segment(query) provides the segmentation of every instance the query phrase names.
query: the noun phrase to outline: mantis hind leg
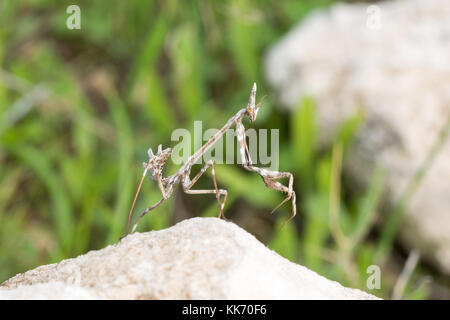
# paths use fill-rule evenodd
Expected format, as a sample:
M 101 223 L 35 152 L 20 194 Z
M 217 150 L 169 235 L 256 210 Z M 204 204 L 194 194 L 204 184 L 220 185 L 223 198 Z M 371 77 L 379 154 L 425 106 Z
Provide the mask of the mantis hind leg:
M 137 227 L 137 226 L 139 222 L 145 214 L 162 204 L 165 200 L 167 200 L 170 194 L 168 195 L 167 195 L 165 190 L 160 176 L 159 175 L 156 179 L 158 183 L 158 186 L 160 190 L 162 195 L 162 199 L 152 206 L 144 210 L 139 216 L 137 220 L 132 229 L 131 233 L 133 233 Z M 147 172 L 148 168 L 146 168 L 142 177 L 136 193 L 133 202 L 128 216 L 128 220 L 126 230 L 126 234 L 122 237 L 120 239 L 124 238 L 125 236 L 129 234 L 129 228 L 133 210 L 139 193 L 142 185 L 142 183 Z
M 140 214 L 131 231 L 131 233 L 134 233 L 138 225 L 138 224 L 143 217 L 149 212 L 162 204 L 166 199 L 167 198 L 162 198 L 156 203 L 152 206 L 146 209 Z

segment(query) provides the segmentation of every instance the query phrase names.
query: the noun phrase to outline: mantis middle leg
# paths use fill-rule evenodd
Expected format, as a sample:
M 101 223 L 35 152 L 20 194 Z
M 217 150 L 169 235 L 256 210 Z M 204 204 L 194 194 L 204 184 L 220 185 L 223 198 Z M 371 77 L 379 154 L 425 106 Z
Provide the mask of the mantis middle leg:
M 189 177 L 189 171 L 183 180 L 182 184 L 184 192 L 188 194 L 215 194 L 219 207 L 219 218 L 225 218 L 223 211 L 227 196 L 227 190 L 222 189 L 218 189 L 215 173 L 214 164 L 211 159 L 197 174 L 190 182 Z M 212 176 L 215 189 L 211 190 L 190 190 L 193 186 L 198 180 L 206 171 L 209 168 L 211 168 Z M 220 199 L 221 194 L 223 197 L 222 202 Z

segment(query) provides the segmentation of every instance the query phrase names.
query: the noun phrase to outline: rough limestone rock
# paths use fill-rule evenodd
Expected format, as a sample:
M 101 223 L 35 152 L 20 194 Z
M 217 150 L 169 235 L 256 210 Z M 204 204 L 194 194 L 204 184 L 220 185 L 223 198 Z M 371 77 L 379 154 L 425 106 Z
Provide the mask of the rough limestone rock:
M 97 251 L 92 251 L 73 259 L 68 259 L 56 264 L 46 265 L 16 276 L 4 282 L 0 288 L 0 298 L 7 299 L 53 298 L 64 299 L 309 299 L 376 299 L 376 297 L 358 290 L 346 288 L 338 283 L 327 279 L 304 267 L 288 261 L 266 247 L 253 236 L 232 223 L 215 218 L 193 218 L 179 223 L 172 227 L 164 230 L 132 234 L 116 244 Z
M 357 185 L 365 186 L 371 176 L 374 165 L 380 165 L 387 170 L 387 196 L 385 204 L 390 207 L 397 201 L 416 171 L 420 167 L 450 116 L 450 0 L 409 0 L 381 2 L 372 7 L 368 4 L 339 4 L 325 11 L 316 11 L 289 33 L 269 51 L 266 61 L 267 78 L 278 93 L 281 102 L 288 108 L 295 108 L 304 95 L 312 96 L 316 99 L 318 108 L 318 119 L 322 143 L 328 143 L 342 121 L 354 115 L 358 109 L 362 109 L 365 116 L 365 124 L 359 135 L 345 172 L 354 179 Z M 450 274 L 450 143 L 446 142 L 440 150 L 406 210 L 400 232 L 400 239 L 407 248 L 418 248 L 423 256 L 436 265 L 442 272 Z

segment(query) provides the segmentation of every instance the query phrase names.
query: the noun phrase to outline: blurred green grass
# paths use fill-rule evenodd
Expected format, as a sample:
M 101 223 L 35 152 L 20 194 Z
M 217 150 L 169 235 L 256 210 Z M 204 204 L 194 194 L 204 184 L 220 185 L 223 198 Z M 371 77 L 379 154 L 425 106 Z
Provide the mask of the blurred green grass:
M 264 81 L 262 64 L 265 50 L 311 10 L 330 5 L 334 1 L 172 1 L 80 1 L 82 30 L 67 30 L 65 9 L 72 3 L 65 1 L 26 0 L 22 1 L 3 0 L 0 5 L 0 282 L 15 274 L 45 263 L 50 263 L 116 242 L 123 234 L 129 209 L 148 147 L 170 146 L 170 134 L 176 128 L 192 129 L 193 121 L 202 119 L 208 127 L 218 128 L 246 102 L 251 84 L 257 81 L 259 94 L 270 93 L 263 105 L 256 124 L 258 128 L 280 128 L 280 170 L 294 172 L 298 197 L 298 217 L 279 232 L 275 231 L 290 214 L 290 206 L 284 206 L 268 219 L 271 231 L 265 239 L 269 246 L 290 260 L 301 263 L 327 277 L 366 291 L 367 267 L 389 257 L 389 251 L 377 252 L 378 239 L 372 235 L 382 191 L 384 172 L 380 169 L 375 170 L 369 187 L 356 194 L 348 192 L 341 184 L 342 163 L 365 117 L 359 113 L 343 124 L 332 145 L 319 151 L 314 97 L 305 98 L 293 115 L 280 112 Z M 259 178 L 248 174 L 237 166 L 219 165 L 216 170 L 219 183 L 229 190 L 226 214 L 234 217 L 242 203 L 254 213 L 262 210 L 266 216 L 281 199 L 281 195 L 267 190 Z M 182 195 L 176 193 L 173 198 L 145 218 L 139 227 L 140 231 L 167 227 L 180 218 L 174 217 L 176 199 Z M 159 200 L 156 186 L 147 182 L 137 204 L 136 212 Z M 390 297 L 396 276 L 382 276 L 382 288 L 371 292 L 382 297 Z M 410 285 L 404 295 L 419 299 L 428 297 L 427 288 Z M 217 216 L 217 206 L 213 200 L 193 213 L 204 216 Z M 416 271 L 413 280 L 421 279 L 422 273 Z M 174 172 L 176 166 L 169 164 L 168 173 Z M 203 199 L 188 199 L 199 205 Z M 392 248 L 392 239 L 382 245 Z

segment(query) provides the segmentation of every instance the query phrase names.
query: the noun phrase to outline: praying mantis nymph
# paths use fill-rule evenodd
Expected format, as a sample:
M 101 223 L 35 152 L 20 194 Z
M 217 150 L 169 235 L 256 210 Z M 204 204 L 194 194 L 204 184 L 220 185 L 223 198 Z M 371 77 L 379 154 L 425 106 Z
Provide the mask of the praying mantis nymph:
M 214 163 L 212 160 L 208 161 L 191 181 L 190 176 L 191 170 L 194 165 L 212 145 L 222 137 L 229 128 L 235 125 L 242 165 L 247 170 L 259 174 L 267 187 L 287 194 L 286 198 L 275 208 L 270 212 L 272 213 L 287 201 L 292 200 L 292 213 L 290 217 L 284 224 L 291 220 L 296 214 L 296 195 L 293 189 L 293 175 L 288 172 L 279 172 L 253 166 L 247 146 L 245 130 L 242 120 L 246 115 L 251 122 L 255 122 L 257 116 L 260 104 L 255 105 L 256 89 L 256 84 L 254 82 L 247 107 L 240 110 L 232 117 L 228 120 L 226 124 L 197 151 L 187 159 L 183 166 L 174 174 L 168 177 L 163 177 L 162 172 L 164 165 L 171 155 L 171 148 L 167 148 L 163 150 L 160 144 L 155 155 L 150 147 L 148 150 L 149 161 L 143 163 L 144 171 L 132 204 L 128 217 L 128 221 L 125 235 L 129 234 L 130 219 L 139 193 L 144 179 L 149 170 L 151 171 L 151 179 L 156 181 L 162 195 L 160 200 L 146 209 L 140 214 L 131 231 L 133 233 L 141 219 L 150 211 L 156 208 L 169 198 L 172 194 L 176 185 L 181 182 L 183 191 L 188 194 L 215 194 L 219 207 L 219 218 L 223 218 L 223 211 L 227 196 L 227 190 L 219 189 L 217 183 L 215 174 Z M 198 180 L 210 167 L 214 186 L 213 190 L 193 190 L 191 189 Z M 289 178 L 288 185 L 286 186 L 275 180 L 283 178 Z

